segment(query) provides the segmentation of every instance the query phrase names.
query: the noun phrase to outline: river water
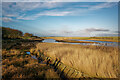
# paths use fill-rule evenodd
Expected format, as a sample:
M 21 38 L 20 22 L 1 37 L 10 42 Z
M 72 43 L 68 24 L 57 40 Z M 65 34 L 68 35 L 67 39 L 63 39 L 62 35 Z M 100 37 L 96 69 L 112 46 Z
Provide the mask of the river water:
M 57 42 L 56 40 L 52 39 L 46 39 L 41 42 L 50 43 L 62 43 L 71 44 L 75 44 L 88 45 L 92 45 L 105 46 L 110 46 L 117 47 L 118 46 L 118 42 L 113 42 L 107 41 L 103 41 L 89 40 L 81 40 L 75 39 L 71 39 L 69 40 L 78 41 L 85 41 L 94 42 L 98 42 L 96 43 L 76 43 L 62 42 Z

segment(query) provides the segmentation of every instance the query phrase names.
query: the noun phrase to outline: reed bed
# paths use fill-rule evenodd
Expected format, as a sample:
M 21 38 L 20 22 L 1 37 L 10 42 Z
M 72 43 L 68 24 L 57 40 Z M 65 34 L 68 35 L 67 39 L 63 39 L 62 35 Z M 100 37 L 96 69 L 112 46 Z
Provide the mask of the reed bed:
M 99 46 L 87 45 L 89 46 L 77 45 L 70 44 L 54 43 L 40 43 L 36 45 L 36 51 L 39 50 L 45 53 L 43 54 L 53 58 L 58 58 L 62 62 L 67 65 L 87 74 L 91 76 L 90 77 L 107 78 L 117 78 L 118 72 L 118 48 L 116 47 L 111 47 Z

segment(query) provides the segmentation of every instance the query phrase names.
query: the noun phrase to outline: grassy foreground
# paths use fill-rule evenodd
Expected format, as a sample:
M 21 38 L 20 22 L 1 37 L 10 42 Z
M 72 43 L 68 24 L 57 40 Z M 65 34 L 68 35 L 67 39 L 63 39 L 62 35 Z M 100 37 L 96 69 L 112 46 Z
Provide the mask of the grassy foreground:
M 116 78 L 118 74 L 118 48 L 114 47 L 97 46 L 87 45 L 89 46 L 77 45 L 68 44 L 52 43 L 40 43 L 35 47 L 37 47 L 36 50 L 38 50 L 38 49 L 44 52 L 44 54 L 53 58 L 57 58 L 61 60 L 61 62 L 62 62 L 67 65 L 77 69 L 80 71 L 88 74 L 92 76 L 90 77 L 106 78 Z
M 55 71 L 54 73 L 54 69 L 53 69 L 49 66 L 48 66 L 45 64 L 41 64 L 37 62 L 37 61 L 33 59 L 28 55 L 27 55 L 23 52 L 18 51 L 20 50 L 15 50 L 13 49 L 8 51 L 4 50 L 3 50 L 2 54 L 3 58 L 2 63 L 2 78 L 5 79 L 9 79 L 24 78 L 31 78 L 35 79 L 40 78 L 59 78 L 59 77 Z
M 31 57 L 31 56 L 26 54 L 25 52 L 26 50 L 29 51 L 31 47 L 32 48 L 35 48 L 35 45 L 41 41 L 35 40 L 18 39 L 17 39 L 6 39 L 8 40 L 3 40 L 2 46 L 3 44 L 2 55 L 2 78 L 3 80 L 8 79 L 13 80 L 11 79 L 16 79 L 20 78 L 24 79 L 26 78 L 33 79 L 42 78 L 46 79 L 53 78 L 60 78 L 58 74 L 54 71 L 54 69 L 49 66 L 45 64 L 38 63 L 38 61 L 32 58 Z

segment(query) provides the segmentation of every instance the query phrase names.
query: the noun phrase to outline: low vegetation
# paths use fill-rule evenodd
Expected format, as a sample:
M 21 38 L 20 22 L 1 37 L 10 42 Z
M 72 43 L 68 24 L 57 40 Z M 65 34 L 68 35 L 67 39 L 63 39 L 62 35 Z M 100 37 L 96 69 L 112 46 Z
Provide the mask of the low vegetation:
M 26 33 L 23 35 L 26 37 L 32 37 L 33 35 L 34 34 Z
M 120 41 L 118 37 L 40 37 L 34 36 L 31 34 L 27 33 L 27 35 L 25 34 L 27 36 L 23 36 L 23 34 L 21 31 L 13 29 L 3 27 L 3 31 L 2 50 L 2 75 L 3 79 L 8 78 L 12 79 L 13 78 L 60 78 L 53 68 L 50 67 L 45 64 L 41 64 L 36 61 L 37 60 L 32 59 L 29 55 L 25 54 L 26 49 L 27 50 L 31 50 L 33 48 L 37 50 L 35 51 L 39 50 L 44 53 L 44 55 L 51 57 L 55 59 L 57 58 L 66 65 L 67 65 L 76 69 L 89 75 L 91 76 L 89 77 L 108 78 L 116 78 L 118 74 L 118 48 L 116 47 L 95 46 L 93 45 L 76 45 L 72 44 L 54 43 L 39 43 L 44 39 L 54 39 L 58 41 L 64 41 L 68 42 L 69 40 L 67 39 L 73 39 L 92 40 L 107 41 L 118 42 Z M 80 41 L 80 43 L 82 42 L 83 44 L 83 41 Z
M 70 40 L 55 40 L 58 42 L 62 42 L 75 43 L 98 43 L 96 42 L 84 41 L 80 41 Z
M 44 79 L 49 78 L 47 79 L 52 78 L 60 78 L 58 74 L 54 71 L 54 69 L 49 66 L 45 64 L 38 63 L 38 61 L 32 58 L 31 57 L 31 56 L 26 54 L 25 51 L 29 51 L 31 47 L 32 48 L 36 48 L 36 44 L 42 41 L 42 39 L 38 37 L 32 35 L 31 37 L 31 34 L 27 33 L 27 35 L 23 36 L 21 31 L 13 29 L 8 28 L 4 28 L 3 26 L 2 30 L 3 32 L 2 36 L 3 34 L 2 47 L 2 79 L 11 79 L 11 80 L 13 79 L 24 78 L 22 79 L 27 78 L 31 78 L 29 79 L 34 78 L 32 79 L 41 78 L 46 78 Z
M 18 50 L 13 49 L 9 50 L 5 50 L 5 48 L 2 52 L 2 59 L 3 57 L 2 62 L 2 78 L 5 79 L 9 79 L 24 78 L 31 78 L 29 79 L 34 78 L 32 79 L 41 78 L 46 78 L 44 79 L 49 78 L 47 79 L 52 78 L 59 78 L 59 77 L 55 71 L 54 73 L 54 69 L 53 69 L 49 66 L 48 66 L 45 64 L 41 64 L 36 61 L 38 60 L 35 60 L 28 55 L 23 52 L 22 52 Z
M 21 31 L 14 29 L 2 27 L 2 37 L 3 39 L 8 38 L 15 38 L 13 39 L 17 38 L 20 38 L 23 34 Z

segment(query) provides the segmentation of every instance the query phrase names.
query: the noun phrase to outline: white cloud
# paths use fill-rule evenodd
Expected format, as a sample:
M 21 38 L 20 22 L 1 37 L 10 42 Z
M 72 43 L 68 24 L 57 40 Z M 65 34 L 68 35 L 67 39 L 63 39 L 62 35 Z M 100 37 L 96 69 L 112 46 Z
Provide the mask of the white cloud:
M 63 5 L 61 3 L 51 2 L 17 2 L 15 3 L 3 3 L 3 9 L 7 10 L 18 11 L 16 10 L 25 11 L 29 11 L 34 9 L 38 9 L 36 8 L 40 9 L 44 8 L 48 9 L 56 7 L 59 7 Z
M 71 13 L 72 12 L 66 11 L 58 11 L 52 10 L 54 11 L 48 11 L 41 13 L 37 14 L 37 16 L 65 16 Z
M 96 36 L 120 36 L 120 34 L 110 33 L 103 33 L 99 34 L 96 34 Z
M 16 19 L 27 20 L 34 20 L 39 17 L 42 16 L 79 16 L 83 15 L 82 16 L 87 14 L 87 12 L 100 9 L 104 8 L 108 8 L 113 6 L 117 4 L 118 3 L 114 4 L 116 3 L 101 3 L 97 5 L 74 5 L 70 7 L 71 6 L 67 7 L 66 4 L 67 3 L 55 2 L 38 2 L 40 3 L 34 2 L 19 2 L 17 3 L 3 3 L 3 16 L 8 17 L 16 17 Z M 30 15 L 27 15 L 29 14 L 25 12 L 34 10 L 37 9 L 40 11 Z M 79 7 L 87 7 L 84 9 Z M 63 9 L 58 9 L 61 7 Z M 78 7 L 80 8 L 76 8 L 76 6 Z M 45 10 L 40 10 L 43 9 Z
M 97 30 L 97 32 L 101 31 L 106 32 L 111 31 L 109 29 L 97 28 L 89 28 L 84 30 L 87 32 L 96 32 Z
M 1 2 L 118 2 L 120 0 L 4 0 Z
M 58 7 L 62 7 L 62 3 L 50 2 L 37 2 L 39 3 L 35 2 L 18 2 L 14 3 L 8 2 L 7 3 L 3 3 L 2 11 L 3 15 L 3 16 L 8 17 L 16 17 L 16 19 L 31 20 L 33 20 L 37 18 L 38 16 L 38 13 L 33 14 L 29 16 L 28 16 L 27 12 L 25 15 L 25 12 L 34 10 L 35 9 L 40 9 L 38 10 L 45 9 L 49 9 Z M 44 16 L 44 13 L 49 16 L 52 16 L 50 15 L 55 16 L 55 15 L 58 16 L 60 15 L 63 16 L 61 15 L 65 16 L 63 15 L 67 13 L 65 12 L 59 12 L 61 13 L 56 12 L 54 13 L 52 12 L 48 13 L 44 12 L 40 14 L 39 13 L 39 17 L 40 15 L 43 16 Z
M 29 16 L 25 17 L 26 14 L 24 14 L 22 15 L 17 17 L 16 19 L 27 20 L 33 20 L 36 19 L 32 17 L 34 16 Z
M 104 8 L 108 8 L 113 6 L 117 4 L 118 3 L 114 3 L 108 2 L 107 3 L 103 3 L 98 5 L 92 6 L 88 9 L 91 10 L 95 10 Z
M 16 19 L 27 20 L 34 20 L 34 19 L 27 17 L 19 17 Z
M 12 20 L 12 18 L 4 17 L 1 19 L 5 22 L 13 21 Z
M 26 14 L 21 15 L 23 16 L 18 16 L 17 19 L 28 20 L 34 20 L 39 17 L 42 16 L 65 16 L 70 14 L 72 12 L 66 11 L 61 11 L 63 12 L 59 11 L 57 11 L 53 10 L 55 11 L 51 10 L 49 11 L 41 12 L 37 14 L 29 16 L 26 16 Z
M 10 17 L 17 17 L 17 15 L 13 14 L 8 14 L 5 16 Z

